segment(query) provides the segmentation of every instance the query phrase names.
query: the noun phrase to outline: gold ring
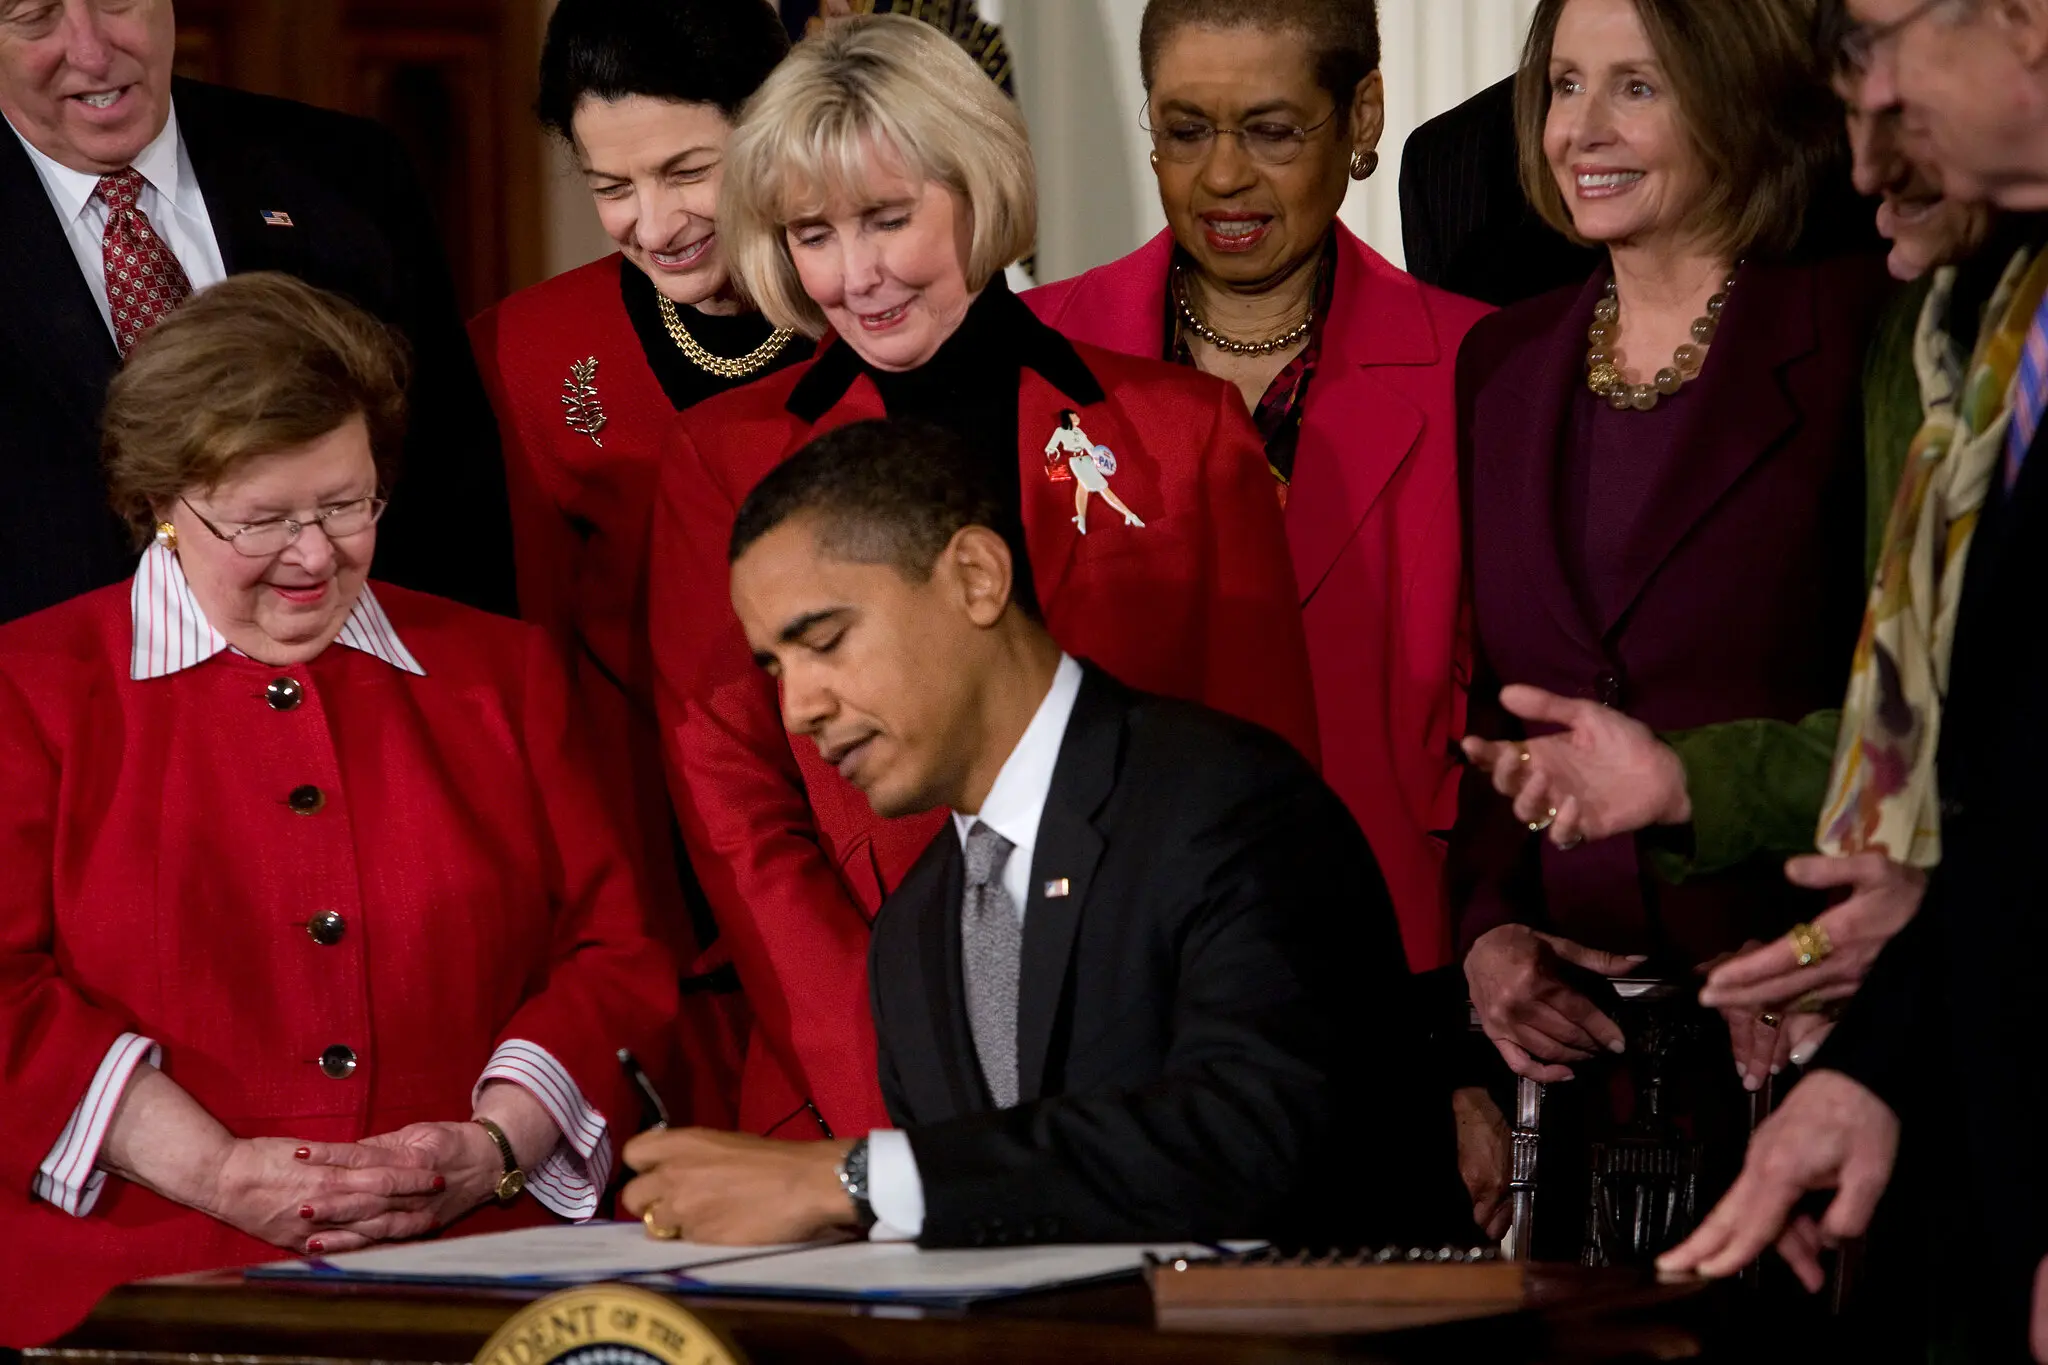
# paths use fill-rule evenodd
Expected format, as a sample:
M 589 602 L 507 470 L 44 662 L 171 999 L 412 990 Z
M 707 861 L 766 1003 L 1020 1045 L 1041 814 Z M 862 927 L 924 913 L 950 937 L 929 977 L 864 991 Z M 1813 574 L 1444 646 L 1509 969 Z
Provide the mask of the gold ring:
M 1540 821 L 1534 821 L 1528 822 L 1527 827 L 1531 833 L 1540 833 L 1550 828 L 1558 814 L 1557 808 L 1549 808 L 1544 818 Z
M 1530 763 L 1533 759 L 1530 750 L 1526 747 L 1522 747 L 1519 751 L 1519 761 L 1524 764 Z
M 643 1213 L 643 1223 L 649 1237 L 664 1241 L 678 1240 L 683 1236 L 680 1229 L 663 1226 L 656 1221 L 654 1211 L 651 1207 Z
M 1801 923 L 1793 926 L 1788 935 L 1797 955 L 1797 965 L 1802 968 L 1813 966 L 1831 954 L 1833 947 L 1825 930 L 1812 923 Z
M 1770 1011 L 1764 1011 L 1757 1016 L 1757 1022 L 1765 1027 L 1775 1029 L 1779 1027 L 1781 1022 L 1780 1016 Z

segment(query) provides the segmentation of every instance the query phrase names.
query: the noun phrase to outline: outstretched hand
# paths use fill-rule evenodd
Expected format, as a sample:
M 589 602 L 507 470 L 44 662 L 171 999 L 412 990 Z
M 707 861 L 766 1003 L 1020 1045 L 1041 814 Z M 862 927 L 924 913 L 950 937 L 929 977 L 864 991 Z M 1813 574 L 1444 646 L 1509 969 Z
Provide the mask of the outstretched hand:
M 1740 1177 L 1690 1238 L 1657 1260 L 1659 1270 L 1717 1278 L 1736 1274 L 1773 1242 L 1806 1288 L 1816 1293 L 1826 1281 L 1818 1251 L 1863 1234 L 1890 1178 L 1899 1138 L 1899 1122 L 1893 1111 L 1869 1089 L 1839 1072 L 1820 1070 L 1805 1077 L 1751 1139 Z M 1818 1224 L 1806 1216 L 1789 1222 L 1793 1208 L 1809 1191 L 1836 1190 L 1836 1195 Z
M 1617 710 L 1589 700 L 1568 698 L 1531 686 L 1515 684 L 1501 688 L 1501 705 L 1522 720 L 1559 727 L 1557 731 L 1523 741 L 1491 741 L 1468 735 L 1460 745 L 1472 766 L 1488 774 L 1496 791 L 1512 798 L 1516 818 L 1544 831 L 1559 848 L 1569 848 L 1586 839 L 1601 839 L 1658 825 L 1683 824 L 1692 818 L 1683 761 L 1646 726 Z

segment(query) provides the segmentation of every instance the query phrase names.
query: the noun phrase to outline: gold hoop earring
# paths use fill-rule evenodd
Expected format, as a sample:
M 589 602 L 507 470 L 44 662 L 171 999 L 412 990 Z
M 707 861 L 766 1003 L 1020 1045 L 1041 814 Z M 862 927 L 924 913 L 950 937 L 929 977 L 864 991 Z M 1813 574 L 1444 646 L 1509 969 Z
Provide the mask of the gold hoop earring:
M 1363 181 L 1371 177 L 1377 170 L 1380 159 L 1376 151 L 1354 153 L 1350 166 L 1350 175 L 1353 180 Z
M 1159 166 L 1159 154 L 1155 151 L 1149 154 L 1149 160 L 1151 168 L 1156 172 Z
M 175 526 L 167 521 L 161 521 L 156 524 L 154 535 L 155 543 L 168 550 L 176 551 L 178 542 L 178 534 Z

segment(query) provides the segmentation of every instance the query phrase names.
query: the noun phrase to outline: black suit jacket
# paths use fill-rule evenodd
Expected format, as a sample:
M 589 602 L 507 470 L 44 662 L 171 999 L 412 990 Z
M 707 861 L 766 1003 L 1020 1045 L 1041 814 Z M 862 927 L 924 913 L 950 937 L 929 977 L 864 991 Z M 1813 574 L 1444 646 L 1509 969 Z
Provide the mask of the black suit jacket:
M 289 102 L 178 79 L 172 92 L 180 127 L 229 274 L 278 269 L 348 296 L 403 332 L 413 348 L 412 418 L 403 474 L 379 534 L 377 577 L 500 611 L 512 609 L 510 530 L 495 426 L 456 307 L 451 280 L 427 203 L 397 141 L 372 122 Z M 101 471 L 99 423 L 105 392 L 120 359 L 32 164 L 13 134 L 0 132 L 0 466 L 6 481 L 0 501 L 0 622 L 128 577 L 136 561 L 127 530 L 111 512 Z M 262 216 L 269 209 L 289 215 L 293 227 L 270 226 Z
M 944 828 L 879 912 L 870 957 L 882 1085 L 893 1122 L 908 1130 L 925 1189 L 925 1246 L 1247 1237 L 1316 1245 L 1471 1236 L 1468 1206 L 1456 1174 L 1446 1095 L 1423 1087 L 1404 957 L 1387 893 L 1366 841 L 1343 805 L 1292 748 L 1267 732 L 1193 705 L 1136 693 L 1090 667 L 1066 731 L 1032 861 L 1019 994 L 1019 1106 L 995 1110 L 976 1061 L 962 990 L 960 916 L 965 861 L 954 829 Z M 1059 879 L 1069 894 L 1048 899 L 1045 884 Z
M 1426 283 L 1503 307 L 1586 278 L 1596 267 L 1596 253 L 1573 244 L 1543 221 L 1528 204 L 1518 181 L 1512 76 L 1416 128 L 1404 146 L 1399 189 L 1407 272 Z
M 2028 758 L 2028 738 L 2038 732 L 2048 676 L 2048 633 L 2040 628 L 2048 592 L 2048 437 L 2037 438 L 2014 491 L 2006 496 L 1997 477 L 1970 549 L 1943 712 L 1938 771 L 1942 800 L 1943 854 L 1917 918 L 1889 944 L 1818 1058 L 1818 1065 L 1847 1073 L 1876 1092 L 1902 1117 L 1907 1158 L 1921 1170 L 1905 1188 L 1941 1199 L 1972 1250 L 1968 1274 L 1954 1277 L 1978 1297 L 1959 1310 L 1984 1331 L 1983 1359 L 2024 1359 L 2030 1289 L 2037 1265 L 2048 1252 L 2048 1172 L 2040 1157 L 2040 1136 L 2048 1123 L 2048 1069 L 2041 1060 L 2042 970 L 2048 959 L 2048 863 L 2040 849 L 2048 823 L 2048 786 Z

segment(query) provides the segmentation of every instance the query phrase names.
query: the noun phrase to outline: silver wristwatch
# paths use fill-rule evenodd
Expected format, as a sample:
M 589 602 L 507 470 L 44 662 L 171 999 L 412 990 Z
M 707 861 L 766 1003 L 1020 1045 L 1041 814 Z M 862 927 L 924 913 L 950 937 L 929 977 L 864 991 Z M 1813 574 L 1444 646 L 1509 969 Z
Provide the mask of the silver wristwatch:
M 869 1138 L 863 1137 L 855 1141 L 837 1168 L 838 1179 L 853 1205 L 859 1229 L 864 1235 L 872 1229 L 877 1220 L 871 1204 L 868 1172 Z

